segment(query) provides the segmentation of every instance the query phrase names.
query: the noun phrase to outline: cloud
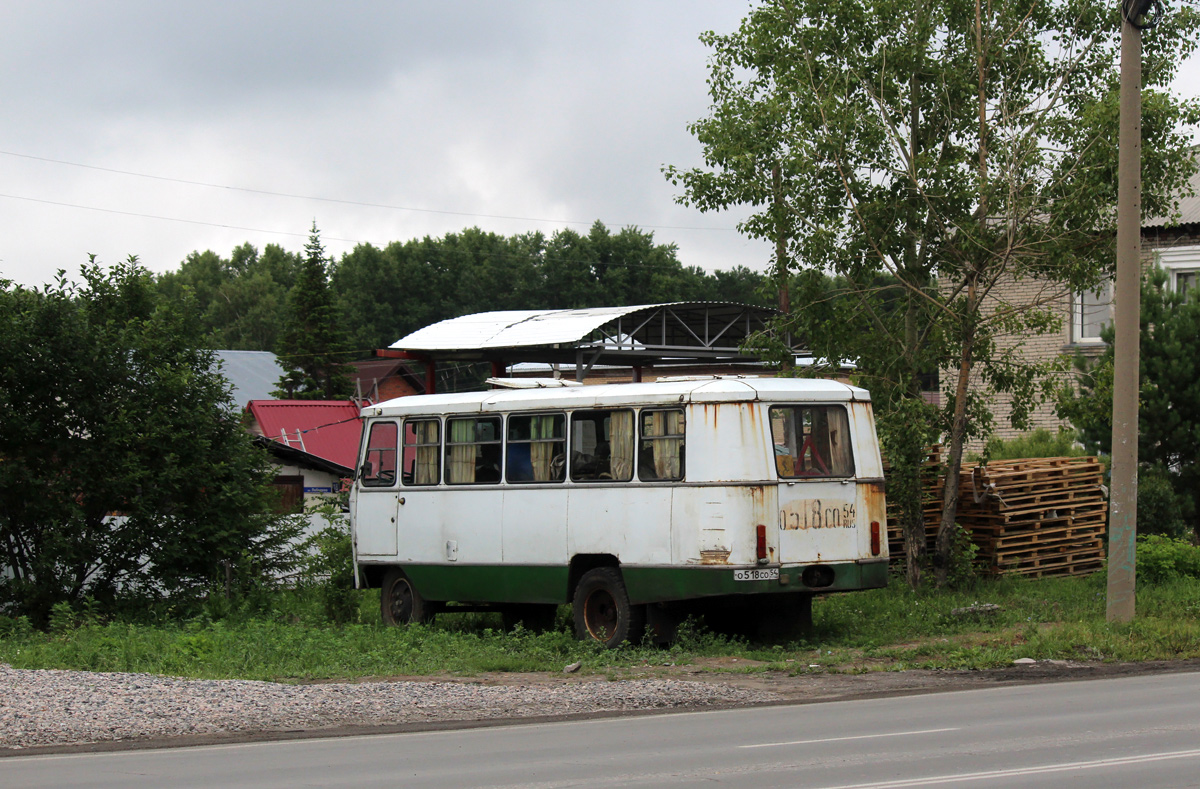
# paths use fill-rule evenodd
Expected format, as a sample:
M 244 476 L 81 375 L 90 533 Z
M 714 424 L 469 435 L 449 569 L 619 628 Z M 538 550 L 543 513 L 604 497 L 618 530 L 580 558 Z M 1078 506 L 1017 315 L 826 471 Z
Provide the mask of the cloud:
M 717 231 L 659 231 L 660 241 L 681 240 L 686 262 L 711 268 L 762 259 L 731 231 L 734 218 L 701 216 L 677 205 L 658 168 L 664 163 L 698 163 L 699 148 L 684 127 L 706 111 L 704 52 L 696 37 L 705 28 L 732 29 L 747 6 L 714 1 L 599 4 L 446 2 L 352 3 L 213 2 L 190 6 L 146 2 L 21 4 L 9 9 L 0 40 L 0 87 L 6 98 L 6 128 L 0 139 L 0 158 L 1 272 L 28 285 L 44 282 L 61 266 L 72 272 L 94 251 L 109 263 L 134 253 L 155 271 L 173 268 L 192 250 L 210 248 L 225 254 L 241 241 L 299 248 L 311 221 L 317 220 L 335 254 L 362 240 L 380 244 L 477 225 L 505 234 L 592 223 L 724 227 Z M 407 211 L 299 199 L 187 184 L 179 180 L 418 209 Z
M 213 2 L 187 5 L 157 2 L 48 2 L 8 4 L 0 34 L 0 89 L 6 100 L 0 152 L 0 169 L 0 275 L 28 284 L 47 282 L 58 267 L 74 273 L 90 251 L 110 263 L 134 253 L 155 271 L 172 269 L 193 250 L 211 249 L 225 255 L 242 241 L 301 249 L 311 221 L 317 221 L 330 253 L 339 254 L 364 241 L 379 245 L 476 226 L 502 234 L 586 227 L 593 221 L 654 228 L 658 241 L 678 243 L 682 262 L 707 268 L 765 267 L 771 258 L 768 245 L 744 239 L 732 229 L 741 215 L 708 215 L 677 205 L 659 167 L 700 165 L 700 147 L 685 126 L 708 113 L 706 50 L 696 39 L 703 30 L 733 31 L 750 4 L 725 0 L 609 0 L 603 3 L 357 0 L 353 3 Z M 1193 96 L 1200 80 L 1194 58 L 1184 66 Z M 348 201 L 424 210 L 402 210 L 334 202 Z M 91 165 L 77 167 L 28 157 Z M 94 168 L 159 176 L 146 178 Z M 329 198 L 321 201 L 265 193 Z

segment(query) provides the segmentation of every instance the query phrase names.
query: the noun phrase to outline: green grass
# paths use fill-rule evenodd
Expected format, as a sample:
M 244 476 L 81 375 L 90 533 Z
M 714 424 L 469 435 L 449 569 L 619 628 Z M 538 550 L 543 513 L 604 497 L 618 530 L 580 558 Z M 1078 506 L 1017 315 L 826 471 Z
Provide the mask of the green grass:
M 18 620 L 0 620 L 0 661 L 16 667 L 157 673 L 184 677 L 308 681 L 408 675 L 473 675 L 485 672 L 559 672 L 565 665 L 581 660 L 585 672 L 617 677 L 653 671 L 675 671 L 664 663 L 708 671 L 855 672 L 911 668 L 978 669 L 1009 665 L 1015 658 L 1124 661 L 1162 660 L 1200 657 L 1200 580 L 1184 577 L 1141 586 L 1137 598 L 1137 620 L 1128 625 L 1106 623 L 1104 575 L 1084 578 L 986 581 L 967 591 L 911 590 L 897 583 L 884 590 L 828 596 L 814 602 L 814 630 L 798 642 L 753 642 L 728 638 L 692 626 L 670 649 L 645 646 L 606 651 L 576 641 L 569 633 L 566 607 L 559 613 L 560 630 L 546 634 L 504 633 L 497 614 L 443 614 L 434 625 L 389 629 L 377 624 L 377 594 L 360 592 L 358 623 L 336 626 L 325 623 L 311 593 L 278 592 L 251 610 L 229 608 L 185 622 L 143 623 L 58 623 L 52 633 L 36 632 Z M 999 604 L 1003 610 L 991 617 L 955 617 L 950 611 L 977 602 Z

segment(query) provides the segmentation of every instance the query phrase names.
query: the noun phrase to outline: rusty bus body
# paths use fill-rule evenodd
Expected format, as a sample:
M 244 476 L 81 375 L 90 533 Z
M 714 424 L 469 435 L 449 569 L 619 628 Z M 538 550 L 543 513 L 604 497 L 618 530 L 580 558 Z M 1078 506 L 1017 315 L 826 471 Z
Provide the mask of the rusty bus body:
M 813 593 L 886 586 L 887 558 L 882 467 L 868 392 L 833 381 L 765 378 L 703 378 L 629 384 L 404 397 L 365 408 L 360 465 L 350 497 L 356 583 L 381 589 L 383 619 L 394 624 L 426 620 L 452 603 L 498 608 L 529 626 L 546 626 L 559 603 L 572 602 L 578 636 L 612 644 L 638 637 L 647 618 L 661 632 L 669 627 L 672 605 L 696 600 L 749 601 L 777 610 L 787 602 L 803 617 Z

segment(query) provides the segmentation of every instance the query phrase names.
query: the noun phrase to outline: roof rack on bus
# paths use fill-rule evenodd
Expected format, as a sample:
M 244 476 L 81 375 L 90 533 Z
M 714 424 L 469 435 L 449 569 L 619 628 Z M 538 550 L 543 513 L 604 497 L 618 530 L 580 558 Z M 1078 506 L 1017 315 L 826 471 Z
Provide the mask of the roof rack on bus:
M 762 376 L 756 375 L 728 374 L 712 374 L 708 375 L 692 375 L 672 376 L 658 377 L 657 382 L 684 382 L 693 381 L 726 380 L 759 379 Z
M 565 379 L 551 378 L 512 378 L 493 377 L 486 379 L 486 384 L 494 388 L 515 389 L 558 388 L 584 386 L 579 382 Z

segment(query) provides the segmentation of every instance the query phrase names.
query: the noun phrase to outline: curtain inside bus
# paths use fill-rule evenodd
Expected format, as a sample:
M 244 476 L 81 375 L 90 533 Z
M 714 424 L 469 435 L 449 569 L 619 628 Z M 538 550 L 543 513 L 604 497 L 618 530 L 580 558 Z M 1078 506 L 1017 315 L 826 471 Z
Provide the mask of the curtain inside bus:
M 453 484 L 467 484 L 475 482 L 476 424 L 474 419 L 449 420 L 449 465 L 447 482 Z
M 611 475 L 612 479 L 622 481 L 631 479 L 634 448 L 633 433 L 634 423 L 632 411 L 616 411 L 610 415 L 610 431 Z
M 555 440 L 555 421 L 560 418 L 555 415 L 531 416 L 531 460 L 535 481 L 548 481 L 560 478 L 553 472 L 552 463 L 556 449 L 560 451 L 560 442 Z
M 439 423 L 431 420 L 411 423 L 414 429 L 416 444 L 416 460 L 414 472 L 414 484 L 421 485 L 433 485 L 438 483 Z

